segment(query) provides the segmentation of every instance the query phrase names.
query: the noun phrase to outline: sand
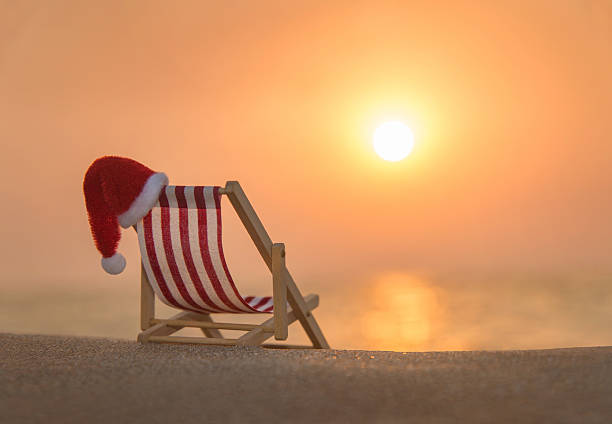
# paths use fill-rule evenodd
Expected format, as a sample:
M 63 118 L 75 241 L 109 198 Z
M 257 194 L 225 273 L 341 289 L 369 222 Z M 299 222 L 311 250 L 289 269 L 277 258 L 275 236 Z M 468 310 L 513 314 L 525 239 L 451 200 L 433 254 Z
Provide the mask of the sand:
M 141 345 L 131 341 L 91 338 L 0 334 L 0 423 L 253 423 L 261 422 L 368 423 L 414 422 L 419 423 L 489 422 L 502 423 L 612 423 L 612 347 L 602 347 L 528 351 L 403 353 L 399 352 L 331 350 L 326 351 L 172 345 Z

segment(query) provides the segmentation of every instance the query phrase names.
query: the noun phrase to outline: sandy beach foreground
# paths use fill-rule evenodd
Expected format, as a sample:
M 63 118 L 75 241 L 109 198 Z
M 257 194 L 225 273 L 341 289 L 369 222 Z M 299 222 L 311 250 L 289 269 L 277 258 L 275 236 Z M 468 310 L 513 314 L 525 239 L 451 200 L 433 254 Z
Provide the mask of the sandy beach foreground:
M 414 422 L 424 423 L 481 422 L 612 423 L 612 347 L 562 349 L 533 351 L 403 353 L 399 352 L 329 350 L 324 351 L 165 345 L 141 345 L 130 341 L 87 338 L 0 334 L 0 423 L 124 423 L 308 422 L 361 423 Z

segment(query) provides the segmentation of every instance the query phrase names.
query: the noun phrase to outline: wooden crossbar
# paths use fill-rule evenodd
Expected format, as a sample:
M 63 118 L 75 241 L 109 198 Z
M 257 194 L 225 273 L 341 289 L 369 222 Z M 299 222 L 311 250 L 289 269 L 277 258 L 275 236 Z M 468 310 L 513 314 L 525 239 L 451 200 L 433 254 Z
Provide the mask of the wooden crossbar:
M 205 344 L 210 345 L 235 345 L 238 339 L 212 338 L 191 337 L 169 336 L 152 336 L 147 340 L 153 342 L 178 343 Z
M 271 349 L 315 349 L 315 347 L 311 345 L 301 345 L 283 344 L 279 344 L 265 343 L 267 344 L 262 344 L 261 347 Z
M 250 331 L 257 328 L 261 328 L 265 332 L 274 332 L 274 328 L 270 327 L 262 327 L 261 325 L 253 324 L 228 323 L 195 321 L 190 320 L 154 319 L 150 321 L 154 324 L 158 324 L 163 323 L 168 326 L 173 327 L 185 327 L 208 328 L 232 330 Z

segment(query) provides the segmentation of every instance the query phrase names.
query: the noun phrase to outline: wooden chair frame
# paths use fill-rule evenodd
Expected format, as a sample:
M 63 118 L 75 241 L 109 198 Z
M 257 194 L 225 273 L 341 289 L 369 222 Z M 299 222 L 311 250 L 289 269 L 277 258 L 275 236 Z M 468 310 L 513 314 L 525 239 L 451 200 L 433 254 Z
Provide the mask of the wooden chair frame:
M 138 336 L 138 341 L 142 343 L 154 342 L 257 346 L 287 348 L 311 348 L 328 349 L 329 346 L 312 312 L 319 304 L 319 296 L 314 294 L 303 297 L 285 264 L 285 248 L 283 243 L 273 243 L 240 185 L 237 181 L 228 181 L 224 188 L 219 189 L 220 194 L 227 195 L 232 205 L 272 274 L 273 294 L 273 317 L 260 324 L 247 324 L 214 322 L 210 314 L 184 311 L 177 314 L 168 319 L 159 319 L 155 317 L 155 294 L 150 284 L 143 266 L 141 264 L 141 289 L 140 322 L 142 332 Z M 271 345 L 262 344 L 273 335 L 278 340 L 286 340 L 288 336 L 288 326 L 296 320 L 300 322 L 313 346 Z M 200 328 L 206 337 L 180 337 L 171 335 L 185 327 Z M 247 331 L 244 335 L 236 339 L 223 338 L 220 329 Z

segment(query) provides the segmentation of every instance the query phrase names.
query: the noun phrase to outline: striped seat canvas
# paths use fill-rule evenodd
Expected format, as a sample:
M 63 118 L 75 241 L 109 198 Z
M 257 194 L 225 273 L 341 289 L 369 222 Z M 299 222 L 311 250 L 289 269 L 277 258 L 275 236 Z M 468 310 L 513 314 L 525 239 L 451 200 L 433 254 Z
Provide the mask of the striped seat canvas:
M 201 186 L 166 186 L 161 193 L 157 204 L 137 225 L 137 230 L 143 266 L 153 290 L 165 304 L 183 310 L 202 313 L 273 313 L 272 297 L 242 297 L 238 291 L 231 276 L 223 254 L 221 210 L 219 187 Z

